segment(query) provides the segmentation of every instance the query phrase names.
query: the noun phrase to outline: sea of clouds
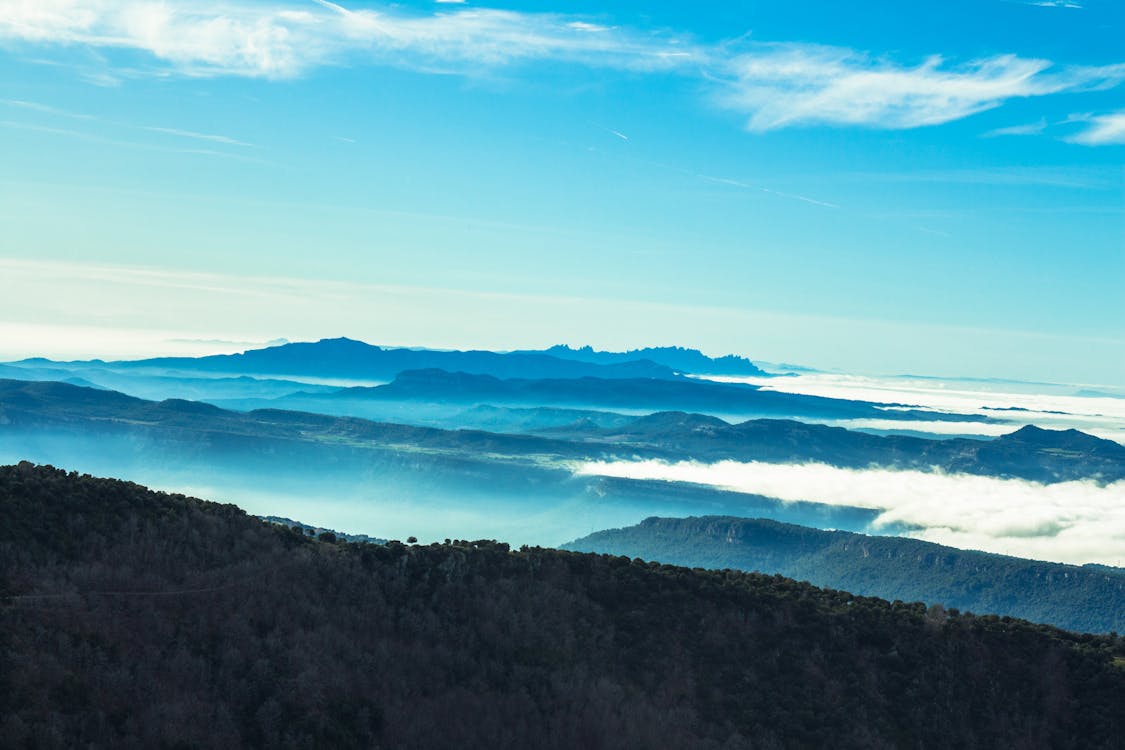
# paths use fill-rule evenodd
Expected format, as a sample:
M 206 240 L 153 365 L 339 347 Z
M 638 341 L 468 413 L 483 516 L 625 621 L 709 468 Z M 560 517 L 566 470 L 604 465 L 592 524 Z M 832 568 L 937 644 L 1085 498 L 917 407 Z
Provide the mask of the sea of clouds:
M 921 420 L 837 420 L 830 424 L 853 429 L 880 431 L 914 431 L 940 435 L 967 435 L 993 437 L 1015 431 L 1020 426 L 1031 424 L 1048 429 L 1074 429 L 1125 444 L 1125 389 L 1102 385 L 1072 385 L 960 379 L 941 379 L 904 376 L 887 377 L 825 373 L 803 373 L 793 376 L 765 378 L 708 376 L 712 381 L 752 383 L 766 390 L 865 401 L 886 404 L 889 412 L 899 408 L 922 408 L 938 412 L 974 415 L 983 418 L 1008 420 L 1004 423 L 988 422 L 948 422 Z
M 845 469 L 819 463 L 787 464 L 727 461 L 713 463 L 645 461 L 586 462 L 575 471 L 579 474 L 700 484 L 773 497 L 783 501 L 803 501 L 880 510 L 873 530 L 899 524 L 917 529 L 905 535 L 950 546 L 1074 564 L 1095 563 L 1125 566 L 1125 480 L 1103 485 L 1091 480 L 1044 484 L 1029 481 L 930 471 L 881 469 Z

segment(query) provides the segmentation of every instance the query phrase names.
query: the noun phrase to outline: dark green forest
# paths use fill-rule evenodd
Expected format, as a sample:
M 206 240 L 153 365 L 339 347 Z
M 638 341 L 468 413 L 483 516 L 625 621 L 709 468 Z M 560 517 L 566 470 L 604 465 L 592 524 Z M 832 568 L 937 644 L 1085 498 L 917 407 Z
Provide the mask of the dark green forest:
M 1076 630 L 1092 632 L 1125 632 L 1125 568 L 1066 565 L 948 547 L 913 539 L 822 530 L 757 518 L 706 516 L 686 518 L 650 518 L 635 526 L 598 532 L 563 546 L 570 550 L 617 554 L 680 565 L 718 569 L 728 568 L 784 575 L 799 580 L 886 599 L 918 600 L 979 613 L 1005 614 Z
M 1004 617 L 970 616 L 923 605 L 859 597 L 774 576 L 675 567 L 619 557 L 458 540 L 432 545 L 350 543 L 255 519 L 235 508 L 26 463 L 0 469 L 0 746 L 15 748 L 369 747 L 374 748 L 1121 748 L 1125 726 L 1125 641 L 1115 636 L 1082 635 Z

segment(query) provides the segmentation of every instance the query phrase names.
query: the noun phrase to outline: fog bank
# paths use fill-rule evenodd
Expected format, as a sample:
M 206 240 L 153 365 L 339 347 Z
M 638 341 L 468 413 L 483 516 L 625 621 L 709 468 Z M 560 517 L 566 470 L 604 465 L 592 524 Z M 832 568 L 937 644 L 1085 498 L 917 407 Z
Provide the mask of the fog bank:
M 816 463 L 794 464 L 724 461 L 709 464 L 691 461 L 673 463 L 652 461 L 588 462 L 576 470 L 576 474 L 695 483 L 774 497 L 784 501 L 806 501 L 879 510 L 875 530 L 901 524 L 918 529 L 908 535 L 943 544 L 1037 559 L 1080 564 L 1091 562 L 1125 566 L 1125 480 L 1102 486 L 1091 480 L 1064 482 L 1046 485 L 1030 481 L 924 471 L 877 468 L 856 470 Z

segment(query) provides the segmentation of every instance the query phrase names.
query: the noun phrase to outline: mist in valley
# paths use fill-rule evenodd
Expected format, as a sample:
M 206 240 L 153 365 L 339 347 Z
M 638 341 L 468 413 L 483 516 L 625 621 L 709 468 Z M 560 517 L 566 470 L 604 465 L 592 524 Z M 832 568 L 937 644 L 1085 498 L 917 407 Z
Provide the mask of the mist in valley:
M 98 476 L 122 478 L 160 490 L 234 504 L 255 515 L 287 517 L 306 524 L 382 538 L 405 539 L 412 535 L 425 542 L 454 538 L 502 540 L 514 545 L 556 546 L 599 530 L 633 525 L 650 516 L 731 515 L 765 517 L 783 521 L 859 531 L 871 530 L 877 513 L 869 509 L 777 500 L 763 495 L 675 483 L 625 480 L 576 473 L 577 464 L 546 465 L 387 451 L 366 451 L 355 455 L 325 454 L 322 461 L 269 449 L 231 450 L 228 444 L 189 447 L 161 438 L 139 435 L 77 435 L 61 431 L 36 430 L 0 433 L 0 465 L 25 460 Z
M 869 530 L 878 534 L 898 533 L 950 546 L 1057 562 L 1125 565 L 1121 543 L 1125 536 L 1125 480 L 1103 483 L 1093 478 L 1051 483 L 987 476 L 878 467 L 852 469 L 811 462 L 795 464 L 727 461 L 708 463 L 693 461 L 646 461 L 591 462 L 578 469 L 579 475 L 689 483 L 769 496 L 784 502 L 804 501 L 877 511 Z

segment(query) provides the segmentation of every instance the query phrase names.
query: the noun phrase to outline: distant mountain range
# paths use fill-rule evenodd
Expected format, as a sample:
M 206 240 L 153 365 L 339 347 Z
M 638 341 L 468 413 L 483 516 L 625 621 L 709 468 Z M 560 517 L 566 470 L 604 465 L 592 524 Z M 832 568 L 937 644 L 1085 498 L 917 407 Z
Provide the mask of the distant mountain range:
M 668 455 L 681 455 L 708 462 L 723 460 L 760 461 L 783 463 L 820 462 L 847 468 L 887 466 L 925 470 L 938 466 L 944 471 L 1051 482 L 1088 478 L 1108 483 L 1125 478 L 1125 446 L 1114 441 L 1098 438 L 1076 430 L 1048 430 L 1028 425 L 996 438 L 986 440 L 958 438 L 940 440 L 898 435 L 879 436 L 837 427 L 784 420 L 758 419 L 732 424 L 704 415 L 665 411 L 640 418 L 619 427 L 582 429 L 585 438 L 615 445 L 657 449 Z M 558 438 L 575 436 L 565 427 L 542 432 Z
M 636 521 L 648 515 L 687 515 L 703 513 L 752 514 L 839 528 L 866 529 L 876 515 L 874 511 L 811 503 L 784 503 L 775 499 L 705 487 L 576 475 L 573 469 L 582 462 L 614 458 L 605 445 L 543 436 L 502 434 L 473 430 L 446 430 L 300 412 L 261 410 L 245 413 L 182 400 L 145 401 L 109 391 L 89 389 L 58 383 L 0 381 L 0 457 L 77 466 L 88 472 L 132 476 L 163 487 L 207 487 L 216 497 L 269 498 L 255 509 L 264 515 L 306 516 L 323 501 L 347 504 L 349 520 L 389 503 L 441 528 L 449 515 L 459 518 L 462 527 L 474 520 L 488 529 L 501 522 L 514 540 L 554 545 L 596 529 Z M 316 498 L 283 513 L 277 504 L 295 496 Z M 316 514 L 324 525 L 330 516 Z
M 667 378 L 679 373 L 768 376 L 748 360 L 732 355 L 716 358 L 709 357 L 696 350 L 677 347 L 648 348 L 619 353 L 594 351 L 590 346 L 576 349 L 559 345 L 546 350 L 530 350 L 509 352 L 438 350 L 418 348 L 385 348 L 346 338 L 334 338 L 313 342 L 285 343 L 235 354 L 194 357 L 170 357 L 110 362 L 96 361 L 59 363 L 37 358 L 10 364 L 18 366 L 41 368 L 55 366 L 155 370 L 262 375 L 388 380 L 404 370 L 437 369 L 523 378 L 570 378 L 588 376 L 607 378 Z M 0 372 L 0 376 L 12 376 L 11 372 Z
M 168 357 L 116 362 L 62 363 L 69 365 L 81 364 L 110 367 L 114 369 L 160 371 L 179 373 L 215 373 L 372 380 L 389 380 L 404 370 L 439 368 L 507 377 L 542 378 L 571 378 L 587 376 L 606 378 L 669 378 L 675 375 L 673 368 L 643 359 L 630 359 L 608 365 L 558 357 L 536 352 L 446 351 L 404 348 L 385 348 L 346 338 L 337 338 L 305 343 L 288 343 L 237 354 L 196 357 Z M 46 365 L 47 360 L 26 360 L 20 364 Z
M 79 385 L 114 390 L 141 398 L 156 400 L 171 398 L 211 401 L 247 399 L 272 399 L 299 392 L 320 393 L 337 390 L 338 386 L 322 385 L 293 380 L 200 372 L 174 375 L 155 368 L 137 368 L 91 363 L 56 363 L 48 361 L 26 360 L 18 365 L 0 365 L 0 378 L 35 381 L 58 381 Z
M 505 456 L 526 464 L 528 456 L 549 456 L 556 460 L 604 460 L 614 458 L 652 458 L 668 460 L 755 460 L 786 463 L 816 461 L 844 467 L 880 466 L 929 470 L 936 467 L 946 471 L 1052 482 L 1088 478 L 1107 483 L 1125 478 L 1125 446 L 1072 430 L 1054 431 L 1029 426 L 992 440 L 932 440 L 902 436 L 876 436 L 854 431 L 787 420 L 752 420 L 733 425 L 709 416 L 673 412 L 637 417 L 619 427 L 603 428 L 587 420 L 536 435 L 428 428 L 282 410 L 228 411 L 209 404 L 184 400 L 146 401 L 114 392 L 59 383 L 0 380 L 0 434 L 23 430 L 66 429 L 70 434 L 111 432 L 161 436 L 183 446 L 225 444 L 240 451 L 269 454 L 284 445 L 286 451 L 315 447 L 318 455 L 382 449 L 425 448 L 460 455 L 477 462 Z M 256 449 L 256 444 L 271 446 L 268 452 Z M 360 392 L 395 390 L 388 386 Z
M 1079 434 L 1027 428 L 993 440 L 932 440 L 874 435 L 783 420 L 755 420 L 734 426 L 696 414 L 655 414 L 604 427 L 584 415 L 571 425 L 531 434 L 442 429 L 273 409 L 238 412 L 187 400 L 146 401 L 110 391 L 49 382 L 0 381 L 0 461 L 30 460 L 81 467 L 84 471 L 129 476 L 166 488 L 205 488 L 209 494 L 232 499 L 260 514 L 310 519 L 338 528 L 389 512 L 422 518 L 410 533 L 447 533 L 450 517 L 479 534 L 500 533 L 519 543 L 559 544 L 596 530 L 633 524 L 648 516 L 724 515 L 765 517 L 803 525 L 867 532 L 878 511 L 812 502 L 791 502 L 699 484 L 609 477 L 577 472 L 589 462 L 643 459 L 709 461 L 724 457 L 779 462 L 817 461 L 844 467 L 934 469 L 1051 482 L 1072 479 L 1112 480 L 1125 474 L 1120 445 Z M 320 497 L 327 507 L 311 517 L 304 496 Z M 532 408 L 520 418 L 533 421 L 559 418 Z M 899 525 L 883 531 L 900 533 L 911 528 Z M 361 521 L 362 529 L 376 534 L 379 530 Z
M 728 355 L 716 358 L 708 357 L 697 350 L 678 347 L 652 347 L 619 352 L 596 351 L 590 345 L 575 349 L 564 345 L 556 345 L 539 353 L 561 358 L 606 365 L 641 360 L 648 360 L 683 373 L 716 375 L 769 377 L 770 375 L 742 356 Z
M 564 453 L 574 444 L 569 441 L 533 436 L 445 430 L 283 410 L 231 411 L 202 402 L 174 399 L 157 402 L 136 398 L 112 391 L 53 382 L 0 380 L 0 430 L 65 427 L 76 432 L 82 429 L 101 430 L 158 429 L 189 437 L 191 433 L 206 434 L 214 438 L 222 433 L 245 440 L 282 440 L 352 447 L 405 444 L 480 450 L 502 449 L 519 454 L 522 450 L 541 451 L 551 448 Z
M 1125 725 L 1125 641 L 1117 637 L 1075 634 L 1010 618 L 956 614 L 937 606 L 887 601 L 820 589 L 777 576 L 697 570 L 606 556 L 459 539 L 428 545 L 346 543 L 254 519 L 236 507 L 147 490 L 139 485 L 24 464 L 0 467 L 0 746 L 9 747 L 161 747 L 464 748 L 753 750 L 767 748 L 1120 748 Z
M 439 403 L 548 406 L 656 411 L 684 410 L 747 416 L 764 415 L 829 419 L 858 419 L 999 422 L 990 418 L 910 409 L 901 404 L 891 405 L 765 390 L 756 385 L 717 382 L 688 378 L 607 378 L 586 377 L 563 379 L 498 378 L 491 375 L 429 369 L 403 371 L 389 384 L 372 387 L 354 387 L 315 396 L 300 394 L 305 403 L 377 400 Z
M 652 517 L 635 526 L 598 532 L 564 545 L 564 549 L 622 555 L 677 565 L 715 569 L 732 569 L 782 575 L 818 585 L 891 600 L 920 601 L 973 612 L 1008 615 L 1086 632 L 1125 632 L 1125 569 L 1057 564 L 952 548 L 908 538 L 864 535 L 841 531 L 825 531 L 768 520 L 711 516 L 679 519 Z

